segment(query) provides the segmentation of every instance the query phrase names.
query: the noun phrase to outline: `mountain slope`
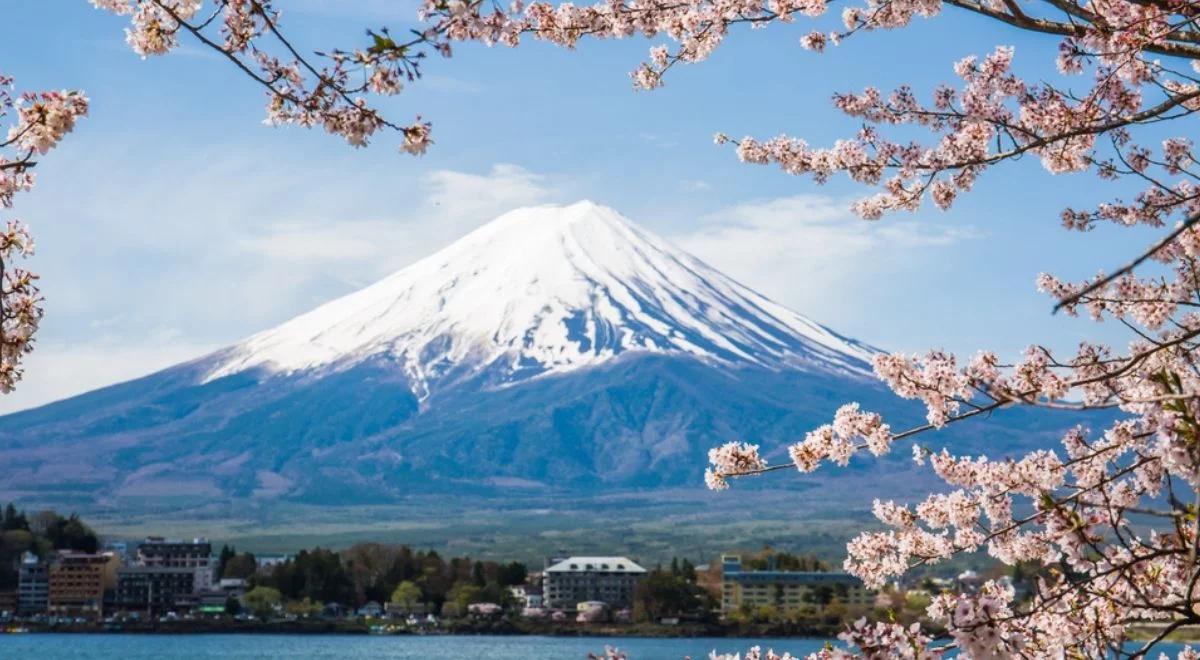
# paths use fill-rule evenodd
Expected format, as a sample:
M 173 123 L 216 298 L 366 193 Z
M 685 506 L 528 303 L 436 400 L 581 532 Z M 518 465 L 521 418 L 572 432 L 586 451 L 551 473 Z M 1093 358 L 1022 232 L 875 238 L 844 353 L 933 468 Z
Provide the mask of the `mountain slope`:
M 349 364 L 385 353 L 399 363 L 422 399 L 435 382 L 474 377 L 486 372 L 490 383 L 507 383 L 602 363 L 629 351 L 684 354 L 713 362 L 751 364 L 773 368 L 795 367 L 861 371 L 868 349 L 762 297 L 659 238 L 635 226 L 614 211 L 585 201 L 564 207 L 526 208 L 507 213 L 439 252 L 360 291 L 334 301 L 233 347 L 206 377 L 210 380 L 262 365 L 279 374 Z
M 0 419 L 0 496 L 76 506 L 167 507 L 231 501 L 333 503 L 381 502 L 436 492 L 507 496 L 513 492 L 605 494 L 629 488 L 699 487 L 708 447 L 734 439 L 759 441 L 777 461 L 786 461 L 782 446 L 829 418 L 838 405 L 852 399 L 889 414 L 896 425 L 919 422 L 921 411 L 889 396 L 868 374 L 869 349 L 759 295 L 604 207 L 583 203 L 513 210 L 441 251 L 376 283 L 211 355 L 151 375 Z M 1046 442 L 1061 425 L 1024 418 L 1014 428 L 991 427 L 980 439 L 1013 449 Z M 913 482 L 903 462 L 891 462 L 892 478 Z

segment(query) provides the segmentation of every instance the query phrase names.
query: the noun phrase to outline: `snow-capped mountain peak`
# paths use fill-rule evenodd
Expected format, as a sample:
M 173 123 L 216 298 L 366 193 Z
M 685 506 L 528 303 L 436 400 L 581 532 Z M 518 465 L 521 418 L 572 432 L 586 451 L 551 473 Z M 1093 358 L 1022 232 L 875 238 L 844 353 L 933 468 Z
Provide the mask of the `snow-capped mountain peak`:
M 421 399 L 443 378 L 486 375 L 498 384 L 600 364 L 632 351 L 679 354 L 719 363 L 861 372 L 871 350 L 759 295 L 604 206 L 584 201 L 569 205 L 522 208 L 506 213 L 438 252 L 356 292 L 330 302 L 223 351 L 206 380 L 257 368 L 286 373 L 315 369 L 347 367 L 378 356 L 393 360 L 406 372 Z

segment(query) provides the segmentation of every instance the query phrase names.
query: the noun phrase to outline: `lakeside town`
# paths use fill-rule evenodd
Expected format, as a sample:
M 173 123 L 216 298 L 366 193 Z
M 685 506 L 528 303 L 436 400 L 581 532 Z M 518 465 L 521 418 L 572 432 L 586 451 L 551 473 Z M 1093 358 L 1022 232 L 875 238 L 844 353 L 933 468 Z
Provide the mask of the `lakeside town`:
M 806 635 L 834 633 L 858 617 L 883 610 L 905 619 L 917 617 L 934 589 L 978 582 L 979 576 L 967 571 L 953 585 L 926 578 L 922 584 L 875 591 L 814 557 L 773 550 L 725 553 L 713 562 L 696 564 L 686 558 L 650 568 L 630 557 L 557 553 L 534 569 L 523 563 L 450 558 L 400 545 L 361 543 L 339 551 L 316 548 L 292 554 L 254 554 L 199 538 L 181 540 L 152 536 L 137 541 L 103 540 L 79 517 L 43 512 L 30 516 L 9 505 L 0 519 L 0 631 L 165 632 L 271 631 L 400 634 L 462 633 L 615 634 L 668 635 L 762 633 Z

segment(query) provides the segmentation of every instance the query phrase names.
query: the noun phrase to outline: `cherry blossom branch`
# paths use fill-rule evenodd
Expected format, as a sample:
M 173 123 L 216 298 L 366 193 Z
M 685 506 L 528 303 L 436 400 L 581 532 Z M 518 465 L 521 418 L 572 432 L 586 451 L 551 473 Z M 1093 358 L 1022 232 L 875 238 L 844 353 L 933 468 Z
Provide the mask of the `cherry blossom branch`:
M 283 34 L 272 0 L 215 0 L 213 12 L 195 21 L 203 0 L 90 0 L 96 6 L 120 15 L 130 15 L 131 26 L 127 31 L 127 42 L 141 56 L 167 54 L 177 46 L 180 30 L 233 64 L 236 69 L 268 90 L 267 118 L 271 125 L 291 124 L 307 127 L 319 125 L 357 147 L 366 146 L 373 135 L 384 128 L 402 134 L 401 151 L 422 155 L 431 143 L 430 124 L 419 120 L 406 127 L 388 120 L 361 96 L 364 92 L 387 96 L 400 93 L 403 80 L 412 81 L 420 76 L 420 63 L 426 56 L 423 45 L 448 57 L 449 49 L 437 30 L 418 32 L 407 42 L 395 42 L 386 29 L 368 33 L 372 40 L 371 46 L 351 53 L 336 50 L 327 55 L 317 52 L 332 63 L 324 69 L 315 65 Z M 359 86 L 350 82 L 352 75 L 362 72 L 367 80 Z M 208 32 L 220 17 L 220 38 Z M 272 46 L 290 63 L 271 54 Z
M 54 149 L 88 111 L 88 100 L 80 93 L 71 91 L 27 93 L 15 98 L 11 94 L 12 80 L 0 74 L 0 120 L 15 112 L 16 120 L 0 143 L 0 209 L 12 208 L 16 194 L 33 189 L 34 179 L 29 170 L 36 166 L 35 155 L 44 155 Z M 0 393 L 11 392 L 23 375 L 22 360 L 31 350 L 43 313 L 35 274 L 9 265 L 18 258 L 33 255 L 34 243 L 26 228 L 16 220 L 9 220 L 0 233 Z
M 1171 232 L 1135 258 L 1109 275 L 1100 278 L 1076 292 L 1060 300 L 1054 305 L 1053 312 L 1057 312 L 1061 309 L 1079 302 L 1082 298 L 1095 291 L 1108 285 L 1119 278 L 1132 272 L 1155 254 L 1170 244 L 1200 221 L 1200 214 L 1193 214 L 1181 223 Z

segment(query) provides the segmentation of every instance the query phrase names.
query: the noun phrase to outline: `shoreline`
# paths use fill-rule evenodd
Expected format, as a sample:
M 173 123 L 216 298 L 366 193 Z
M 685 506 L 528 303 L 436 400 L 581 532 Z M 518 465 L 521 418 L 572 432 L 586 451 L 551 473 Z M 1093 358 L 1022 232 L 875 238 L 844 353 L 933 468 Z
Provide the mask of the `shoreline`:
M 691 639 L 700 638 L 753 640 L 772 639 L 836 641 L 837 631 L 796 630 L 787 631 L 769 627 L 754 627 L 724 626 L 717 624 L 600 624 L 547 626 L 535 629 L 501 620 L 492 622 L 472 622 L 481 625 L 426 629 L 401 629 L 376 633 L 368 623 L 349 621 L 280 621 L 264 623 L 231 622 L 173 622 L 114 626 L 110 624 L 46 625 L 25 625 L 19 631 L 0 627 L 0 641 L 10 636 L 71 635 L 191 636 L 210 635 L 291 636 L 370 637 L 512 637 L 646 639 Z M 1182 631 L 1188 637 L 1172 635 L 1161 641 L 1168 644 L 1200 645 L 1200 631 Z M 1133 628 L 1130 643 L 1144 642 L 1156 636 L 1146 627 Z
M 494 636 L 684 638 L 702 637 L 725 638 L 761 638 L 824 639 L 834 638 L 839 630 L 792 626 L 728 626 L 717 624 L 635 624 L 531 625 L 527 622 L 497 621 L 473 621 L 467 625 L 457 624 L 434 628 L 410 628 L 381 621 L 368 623 L 359 621 L 280 621 L 261 623 L 246 622 L 200 621 L 107 624 L 103 623 L 58 625 L 36 624 L 19 624 L 0 629 L 0 638 L 5 634 L 69 634 L 92 635 L 123 634 L 180 635 L 213 634 L 375 636 Z

